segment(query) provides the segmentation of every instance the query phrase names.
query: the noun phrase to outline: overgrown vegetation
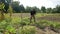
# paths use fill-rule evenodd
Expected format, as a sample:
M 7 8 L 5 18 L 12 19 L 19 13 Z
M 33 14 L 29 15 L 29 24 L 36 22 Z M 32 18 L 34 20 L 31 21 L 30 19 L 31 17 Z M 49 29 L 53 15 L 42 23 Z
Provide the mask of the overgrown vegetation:
M 21 18 L 17 17 L 19 18 L 15 17 L 13 18 L 5 18 L 5 20 L 1 21 L 0 22 L 0 32 L 2 33 L 9 34 L 7 33 L 12 34 L 17 34 L 15 33 L 22 34 L 35 34 L 36 33 L 36 29 L 35 28 L 37 27 L 41 29 L 46 29 L 44 28 L 48 27 L 52 30 L 56 32 L 59 32 L 60 28 L 60 23 L 58 22 L 54 22 L 45 20 L 41 20 L 35 23 L 30 23 L 29 18 L 27 17 L 22 19 L 22 20 L 21 22 Z M 33 20 L 32 19 L 32 21 L 33 21 Z M 33 25 L 34 25 L 34 26 L 33 27 Z
M 27 25 L 29 24 L 26 18 L 26 20 L 24 19 L 26 21 L 22 22 L 24 21 L 21 22 L 21 19 L 14 17 L 16 18 L 14 18 L 10 19 L 12 18 L 7 18 L 4 20 L 0 22 L 0 32 L 2 33 L 9 34 L 7 33 L 12 34 L 17 34 L 15 33 L 24 34 L 35 34 L 35 26 L 31 26 Z M 18 32 L 18 30 L 19 30 L 19 31 Z
M 47 8 L 47 10 L 44 6 L 40 7 L 42 8 L 40 9 L 36 7 L 31 7 L 27 6 L 25 9 L 23 5 L 18 5 L 21 3 L 17 1 L 15 1 L 15 2 L 11 0 L 0 0 L 0 32 L 4 34 L 35 34 L 36 32 L 36 27 L 40 28 L 41 29 L 45 29 L 46 27 L 50 27 L 48 28 L 56 32 L 60 32 L 60 23 L 58 22 L 54 22 L 46 20 L 37 20 L 37 22 L 35 24 L 34 22 L 30 23 L 30 19 L 28 17 L 24 18 L 20 18 L 22 17 L 22 15 L 19 17 L 13 17 L 12 14 L 17 13 L 28 13 L 32 10 L 30 9 L 35 9 L 36 11 L 40 13 L 41 14 L 37 14 L 36 17 L 38 18 L 46 16 L 50 16 L 48 17 L 52 16 L 56 18 L 60 18 L 60 15 L 58 14 L 52 14 L 53 13 L 60 13 L 60 6 L 59 5 L 55 7 L 57 8 L 55 8 L 51 9 L 53 8 Z M 50 14 L 46 14 L 49 13 L 50 13 Z M 12 4 L 11 5 L 11 3 L 12 3 Z M 43 13 L 44 13 L 44 14 L 43 15 Z M 23 14 L 23 16 L 24 16 L 24 15 Z M 29 16 L 30 16 L 30 15 L 29 14 Z M 57 17 L 57 15 L 58 15 L 58 16 Z M 32 19 L 32 21 L 33 21 L 33 20 Z

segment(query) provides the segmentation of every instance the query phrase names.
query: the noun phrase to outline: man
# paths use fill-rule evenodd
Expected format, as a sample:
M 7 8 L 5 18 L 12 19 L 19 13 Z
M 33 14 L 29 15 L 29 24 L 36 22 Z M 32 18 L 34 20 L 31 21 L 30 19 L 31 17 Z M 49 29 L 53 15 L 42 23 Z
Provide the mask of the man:
M 32 11 L 31 9 L 30 16 L 31 14 L 30 20 L 30 24 L 32 22 L 32 18 L 33 18 L 35 23 L 35 16 L 36 12 L 34 8 Z

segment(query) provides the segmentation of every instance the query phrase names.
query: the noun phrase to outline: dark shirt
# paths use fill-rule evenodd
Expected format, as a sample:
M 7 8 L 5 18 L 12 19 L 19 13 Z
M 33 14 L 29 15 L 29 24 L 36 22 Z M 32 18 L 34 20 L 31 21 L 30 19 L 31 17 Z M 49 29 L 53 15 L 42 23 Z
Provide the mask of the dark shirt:
M 34 11 L 33 9 L 31 12 L 31 15 L 35 15 L 36 13 L 35 9 Z

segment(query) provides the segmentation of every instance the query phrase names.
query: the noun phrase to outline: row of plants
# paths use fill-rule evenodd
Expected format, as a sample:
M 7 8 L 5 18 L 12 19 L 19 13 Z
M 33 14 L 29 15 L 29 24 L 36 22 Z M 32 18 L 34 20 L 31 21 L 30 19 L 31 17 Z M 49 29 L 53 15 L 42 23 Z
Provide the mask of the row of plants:
M 33 27 L 36 26 L 41 29 L 43 29 L 47 27 L 48 27 L 52 30 L 56 32 L 60 32 L 60 23 L 58 22 L 54 22 L 45 20 L 41 20 L 34 23 L 32 23 L 34 22 L 30 23 L 30 21 L 28 17 L 24 18 L 21 20 L 21 18 L 17 17 L 19 18 L 15 17 L 13 18 L 5 18 L 5 20 L 1 21 L 0 22 L 0 31 L 1 33 L 10 34 L 17 34 L 15 33 L 24 34 L 34 34 L 35 32 L 35 27 Z M 33 25 L 34 24 L 34 26 L 33 26 L 30 25 L 32 24 Z M 17 31 L 18 28 L 19 31 Z M 33 21 L 33 20 L 32 19 L 32 21 Z M 30 32 L 30 30 L 31 30 L 31 31 Z M 23 31 L 23 32 L 22 33 L 22 31 Z
M 35 34 L 35 27 L 33 26 L 29 26 L 30 23 L 29 20 L 24 18 L 23 20 L 22 18 L 22 22 L 20 18 L 14 17 L 16 18 L 5 18 L 5 20 L 1 21 L 0 22 L 0 32 L 4 34 L 18 34 L 16 33 L 21 34 Z
M 48 28 L 56 32 L 60 32 L 60 23 L 59 22 L 55 22 L 44 20 L 40 20 L 39 22 L 35 23 L 36 26 L 42 29 L 47 28 L 45 27 L 50 27 Z
M 31 24 L 40 28 L 41 29 L 46 29 L 44 28 L 49 27 L 49 29 L 53 30 L 54 31 L 59 33 L 60 31 L 60 22 L 56 22 L 56 20 L 54 23 L 54 21 L 42 20 L 38 21 L 34 23 L 35 22 L 30 23 L 29 18 L 25 18 L 21 20 L 23 21 L 20 23 L 27 25 L 31 25 Z M 32 19 L 32 21 L 33 21 L 33 20 Z

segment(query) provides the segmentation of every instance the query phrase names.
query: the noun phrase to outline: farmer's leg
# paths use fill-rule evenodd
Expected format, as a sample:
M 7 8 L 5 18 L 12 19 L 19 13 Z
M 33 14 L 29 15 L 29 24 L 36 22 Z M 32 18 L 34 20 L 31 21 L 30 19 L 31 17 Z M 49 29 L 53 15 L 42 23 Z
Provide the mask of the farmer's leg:
M 30 18 L 30 24 L 32 21 L 32 16 L 33 18 L 32 14 Z
M 36 22 L 35 17 L 35 15 L 33 15 L 34 22 Z

